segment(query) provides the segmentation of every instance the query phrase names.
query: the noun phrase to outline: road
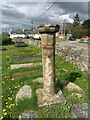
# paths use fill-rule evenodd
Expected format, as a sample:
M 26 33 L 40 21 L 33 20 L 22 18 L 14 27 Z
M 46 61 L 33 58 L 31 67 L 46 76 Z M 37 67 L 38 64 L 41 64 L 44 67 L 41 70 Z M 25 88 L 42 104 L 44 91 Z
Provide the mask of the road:
M 89 50 L 90 52 L 90 45 L 89 45 L 85 43 L 79 43 L 79 40 L 75 40 L 77 41 L 61 41 L 55 44 L 58 45 L 61 47 L 66 46 L 73 46 L 77 47 L 81 49 L 83 49 L 87 51 Z M 88 48 L 89 48 L 89 49 L 88 50 Z

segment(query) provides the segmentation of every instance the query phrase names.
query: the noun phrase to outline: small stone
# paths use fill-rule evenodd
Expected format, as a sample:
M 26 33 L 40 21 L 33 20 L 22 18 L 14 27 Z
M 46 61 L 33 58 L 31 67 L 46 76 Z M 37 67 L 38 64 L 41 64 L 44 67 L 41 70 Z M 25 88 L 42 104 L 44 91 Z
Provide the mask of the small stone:
M 32 92 L 32 91 L 30 86 L 26 85 L 25 85 L 17 92 L 16 97 L 16 102 L 20 99 L 29 98 L 30 100 Z
M 39 78 L 37 78 L 32 81 L 35 82 L 43 83 L 43 77 Z
M 74 90 L 78 91 L 82 91 L 83 93 L 83 91 L 79 86 L 74 83 L 69 82 L 69 84 L 67 84 L 66 88 L 70 90 L 70 91 Z
M 36 113 L 32 111 L 30 112 L 24 112 L 19 115 L 19 120 L 26 120 L 24 119 L 29 120 L 34 120 L 34 119 L 36 115 L 34 114 Z

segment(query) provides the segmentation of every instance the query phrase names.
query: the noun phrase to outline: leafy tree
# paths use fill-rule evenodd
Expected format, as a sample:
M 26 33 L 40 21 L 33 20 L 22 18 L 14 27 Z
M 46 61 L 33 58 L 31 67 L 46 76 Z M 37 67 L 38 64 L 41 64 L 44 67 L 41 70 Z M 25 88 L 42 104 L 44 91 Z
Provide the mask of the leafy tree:
M 80 18 L 78 14 L 77 13 L 74 17 L 73 21 L 74 20 L 73 26 L 74 25 L 75 26 L 80 24 Z
M 84 26 L 80 25 L 77 25 L 79 26 L 73 26 L 72 31 L 72 35 L 76 37 L 76 38 L 80 38 L 84 35 L 87 35 L 87 30 L 82 27 Z
M 84 21 L 82 25 L 83 25 L 84 29 L 88 30 L 87 31 L 87 35 L 90 36 L 90 19 L 88 19 Z
M 86 20 L 85 20 L 82 25 L 85 27 L 83 28 L 89 29 L 90 27 L 90 19 Z
M 11 43 L 11 39 L 9 33 L 5 32 L 2 32 L 0 39 L 0 44 L 2 40 L 2 45 L 12 44 Z

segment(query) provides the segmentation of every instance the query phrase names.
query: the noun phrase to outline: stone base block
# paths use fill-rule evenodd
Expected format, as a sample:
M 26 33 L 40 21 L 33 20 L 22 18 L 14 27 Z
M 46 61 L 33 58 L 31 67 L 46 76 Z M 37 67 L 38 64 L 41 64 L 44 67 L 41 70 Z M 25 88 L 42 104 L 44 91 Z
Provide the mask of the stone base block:
M 39 89 L 37 90 L 36 91 L 37 96 L 39 107 L 40 107 L 52 105 L 64 102 L 66 102 L 66 100 L 62 93 L 61 89 L 57 94 L 53 95 L 52 95 L 48 93 L 46 93 L 45 89 Z

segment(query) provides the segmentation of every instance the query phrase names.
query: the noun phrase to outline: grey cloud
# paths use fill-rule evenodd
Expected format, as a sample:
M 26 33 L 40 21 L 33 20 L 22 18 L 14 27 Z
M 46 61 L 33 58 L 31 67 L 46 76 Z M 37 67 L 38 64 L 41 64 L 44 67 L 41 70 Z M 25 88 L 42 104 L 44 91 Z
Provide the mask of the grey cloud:
M 88 12 L 88 2 L 60 2 L 62 3 L 57 3 L 56 5 L 61 8 L 63 8 L 66 12 L 71 13 L 75 12 L 87 14 Z
M 13 28 L 17 28 L 19 27 L 24 28 L 24 27 L 28 29 L 32 26 L 31 23 L 31 19 L 34 19 L 34 26 L 38 26 L 39 24 L 46 23 L 55 23 L 59 24 L 63 22 L 63 19 L 60 19 L 59 16 L 68 14 L 68 12 L 70 16 L 69 16 L 72 20 L 74 16 L 77 12 L 80 16 L 80 19 L 84 20 L 87 19 L 88 13 L 88 4 L 86 1 L 85 3 L 79 2 L 78 3 L 72 2 L 68 3 L 70 2 L 59 2 L 54 5 L 50 10 L 43 15 L 44 16 L 38 17 L 53 3 L 45 3 L 31 2 L 33 3 L 29 2 L 10 2 L 9 4 L 8 2 L 2 11 L 3 20 L 3 24 L 7 24 L 11 25 L 8 27 L 9 30 L 10 26 L 11 26 Z
M 16 18 L 21 19 L 25 17 L 25 15 L 21 13 L 20 13 L 17 11 L 12 9 L 12 10 L 3 9 L 2 11 L 2 15 L 4 15 L 1 17 L 6 16 L 12 18 Z

